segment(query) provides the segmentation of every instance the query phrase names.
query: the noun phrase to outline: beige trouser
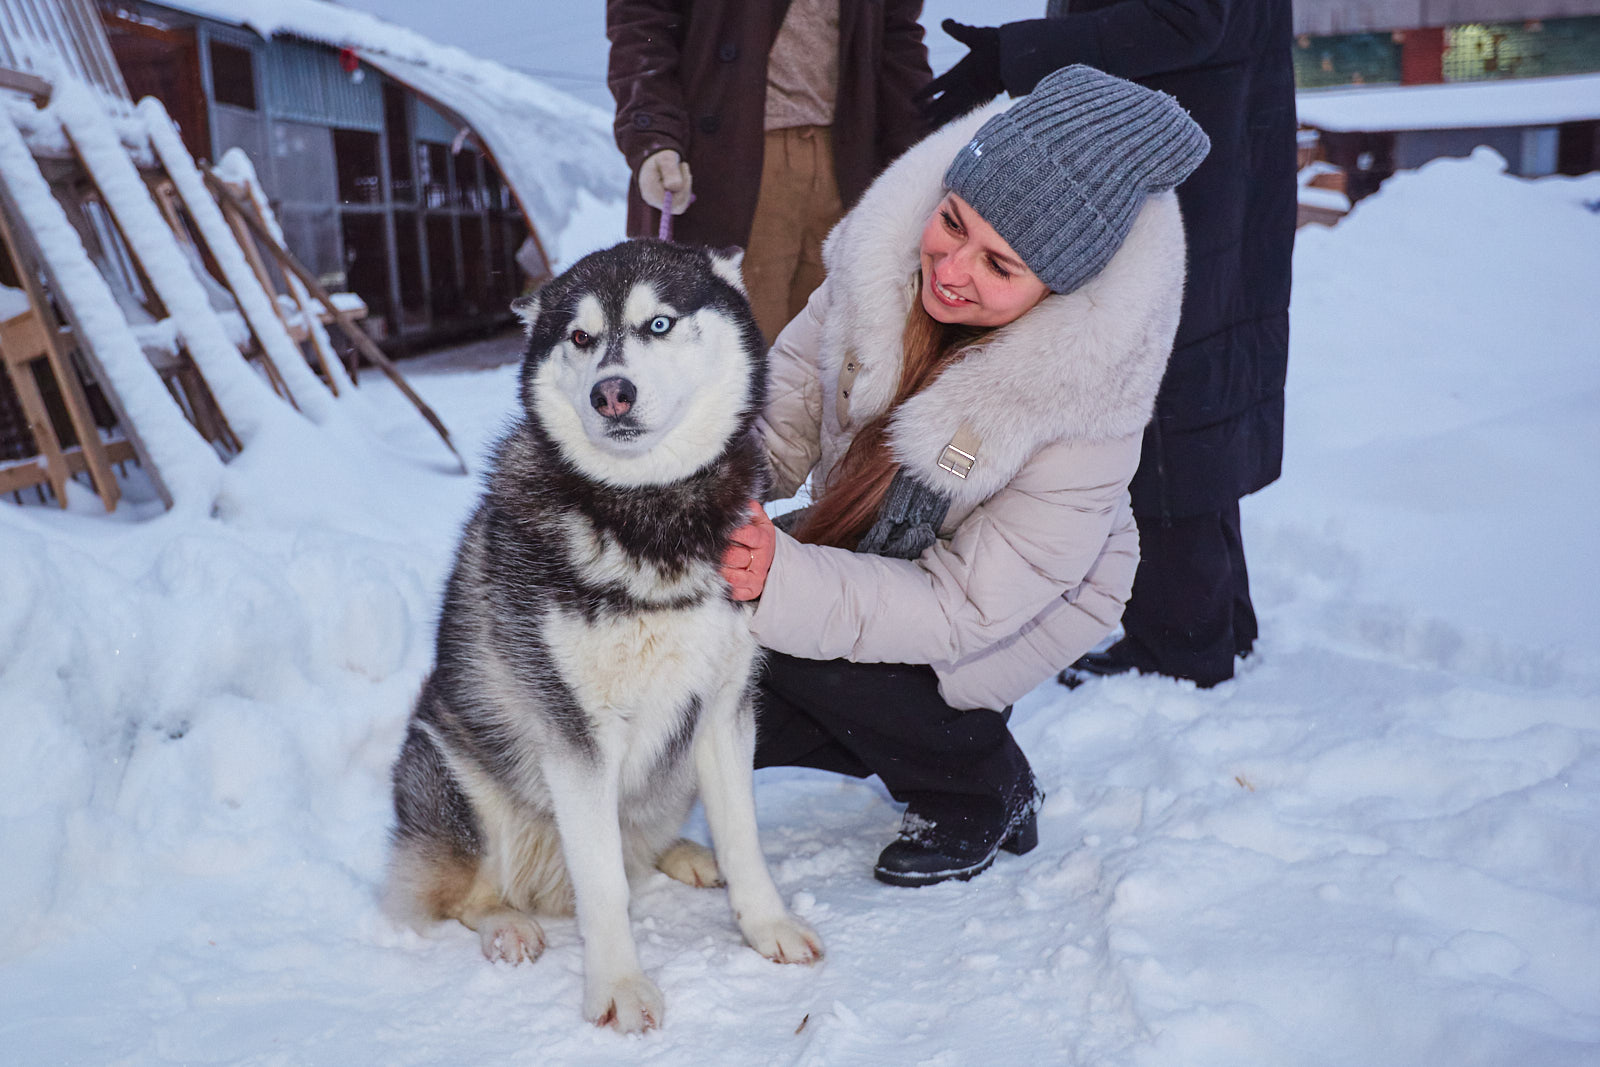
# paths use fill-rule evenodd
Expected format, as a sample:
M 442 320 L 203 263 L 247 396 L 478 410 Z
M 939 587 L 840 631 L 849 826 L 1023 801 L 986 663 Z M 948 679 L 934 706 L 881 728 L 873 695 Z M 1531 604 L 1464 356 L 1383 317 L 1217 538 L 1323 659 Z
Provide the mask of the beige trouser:
M 804 307 L 811 293 L 825 277 L 821 256 L 822 241 L 843 213 L 835 177 L 830 128 L 821 126 L 802 126 L 769 131 L 765 134 L 764 161 L 758 200 L 743 266 L 743 273 L 757 322 L 769 344 Z

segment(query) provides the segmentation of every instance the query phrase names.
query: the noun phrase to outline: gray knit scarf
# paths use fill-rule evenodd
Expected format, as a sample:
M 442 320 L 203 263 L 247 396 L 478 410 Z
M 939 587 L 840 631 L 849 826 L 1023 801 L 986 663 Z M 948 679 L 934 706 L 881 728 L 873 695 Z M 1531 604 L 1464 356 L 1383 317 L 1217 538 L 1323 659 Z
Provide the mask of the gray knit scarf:
M 950 505 L 949 497 L 925 485 L 902 467 L 897 471 L 880 507 L 875 523 L 862 537 L 855 548 L 856 552 L 910 560 L 916 559 L 934 543 Z
M 858 542 L 855 552 L 914 561 L 933 544 L 950 506 L 950 498 L 919 481 L 902 468 L 898 469 L 881 505 L 874 523 Z M 792 534 L 808 511 L 808 507 L 786 513 L 773 520 L 780 530 Z

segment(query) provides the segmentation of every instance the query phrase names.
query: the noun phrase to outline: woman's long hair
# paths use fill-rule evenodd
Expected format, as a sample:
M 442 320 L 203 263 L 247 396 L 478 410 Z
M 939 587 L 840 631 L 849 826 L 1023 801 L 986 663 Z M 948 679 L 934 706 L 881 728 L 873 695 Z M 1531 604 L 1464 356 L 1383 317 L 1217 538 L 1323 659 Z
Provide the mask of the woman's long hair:
M 903 333 L 903 359 L 899 386 L 889 407 L 856 434 L 845 454 L 837 464 L 819 499 L 810 507 L 793 535 L 800 541 L 854 550 L 861 537 L 871 528 L 899 466 L 888 448 L 888 425 L 900 405 L 932 384 L 944 368 L 957 360 L 965 348 L 990 331 L 986 329 L 943 324 L 928 314 L 919 298 L 913 300 Z

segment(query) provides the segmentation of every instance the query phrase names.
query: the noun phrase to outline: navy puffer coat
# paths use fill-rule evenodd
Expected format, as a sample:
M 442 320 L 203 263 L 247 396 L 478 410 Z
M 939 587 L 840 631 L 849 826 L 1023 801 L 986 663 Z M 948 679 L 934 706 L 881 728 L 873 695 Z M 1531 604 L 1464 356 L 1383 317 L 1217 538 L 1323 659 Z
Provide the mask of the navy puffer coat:
M 1135 514 L 1142 518 L 1173 518 L 1216 511 L 1275 480 L 1281 469 L 1291 261 L 1296 213 L 1295 108 L 1289 0 L 1051 0 L 1051 18 L 1010 23 L 1000 28 L 1002 77 L 1009 93 L 1023 95 L 1048 73 L 1067 64 L 1084 63 L 1173 95 L 1212 138 L 1207 159 L 1178 190 L 1188 241 L 1188 279 L 1177 340 L 1131 489 Z

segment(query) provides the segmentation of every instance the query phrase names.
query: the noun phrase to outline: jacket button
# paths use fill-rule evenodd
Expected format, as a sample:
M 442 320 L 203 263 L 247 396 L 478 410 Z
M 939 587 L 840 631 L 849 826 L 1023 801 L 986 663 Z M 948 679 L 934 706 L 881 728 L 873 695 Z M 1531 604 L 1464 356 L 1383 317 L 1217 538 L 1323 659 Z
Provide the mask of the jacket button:
M 718 50 L 718 59 L 724 63 L 730 63 L 737 59 L 739 52 L 738 44 L 733 43 L 724 43 Z
M 643 112 L 639 112 L 634 115 L 632 122 L 637 129 L 644 130 L 651 128 L 653 124 L 653 120 L 650 114 Z
M 701 117 L 698 122 L 698 127 L 703 133 L 710 134 L 717 132 L 720 124 L 718 116 L 714 115 Z

